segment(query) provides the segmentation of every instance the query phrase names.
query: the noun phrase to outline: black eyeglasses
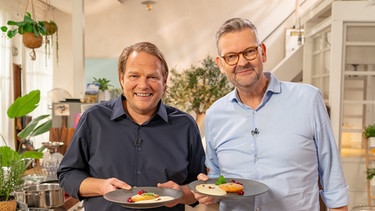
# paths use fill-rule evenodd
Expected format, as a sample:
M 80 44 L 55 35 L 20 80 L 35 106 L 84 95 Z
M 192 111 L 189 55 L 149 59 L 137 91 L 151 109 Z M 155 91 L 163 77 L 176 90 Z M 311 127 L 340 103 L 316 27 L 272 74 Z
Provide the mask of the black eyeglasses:
M 237 64 L 239 60 L 240 54 L 242 54 L 245 59 L 249 61 L 253 60 L 257 57 L 258 53 L 258 47 L 260 46 L 255 46 L 257 47 L 250 47 L 241 52 L 236 53 L 232 52 L 227 54 L 223 56 L 221 56 L 228 65 L 233 66 Z

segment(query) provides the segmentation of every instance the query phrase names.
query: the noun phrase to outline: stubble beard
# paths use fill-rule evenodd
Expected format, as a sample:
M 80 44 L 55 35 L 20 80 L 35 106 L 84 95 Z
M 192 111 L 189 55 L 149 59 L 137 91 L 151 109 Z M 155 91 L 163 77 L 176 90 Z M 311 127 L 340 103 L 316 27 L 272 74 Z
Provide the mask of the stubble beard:
M 234 77 L 234 81 L 233 81 L 236 87 L 247 87 L 252 86 L 257 83 L 260 79 L 261 73 L 260 71 L 256 71 L 254 67 L 250 64 L 245 65 L 247 66 L 237 67 L 235 70 Z M 243 70 L 250 70 L 251 72 L 246 74 L 245 76 L 238 75 L 237 73 L 242 71 Z

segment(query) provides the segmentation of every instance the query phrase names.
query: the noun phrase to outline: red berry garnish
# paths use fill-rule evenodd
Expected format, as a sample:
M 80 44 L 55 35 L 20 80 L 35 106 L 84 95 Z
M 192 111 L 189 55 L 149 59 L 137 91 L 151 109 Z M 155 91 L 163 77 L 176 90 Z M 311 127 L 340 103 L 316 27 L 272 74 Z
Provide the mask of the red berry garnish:
M 239 195 L 244 195 L 244 191 L 240 191 L 236 193 Z
M 139 190 L 138 193 L 140 195 L 146 192 L 147 191 L 142 190 Z
M 127 200 L 127 202 L 132 203 L 133 201 L 130 196 Z

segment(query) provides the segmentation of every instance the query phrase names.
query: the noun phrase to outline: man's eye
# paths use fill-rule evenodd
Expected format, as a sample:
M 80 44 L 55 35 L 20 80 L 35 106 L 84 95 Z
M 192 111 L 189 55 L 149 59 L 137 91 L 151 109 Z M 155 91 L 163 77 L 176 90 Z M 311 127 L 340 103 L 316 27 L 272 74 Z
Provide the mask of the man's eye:
M 228 60 L 232 60 L 237 58 L 237 54 L 229 54 L 224 57 Z
M 256 49 L 248 49 L 250 50 L 246 50 L 243 54 L 247 55 L 251 55 L 256 53 Z

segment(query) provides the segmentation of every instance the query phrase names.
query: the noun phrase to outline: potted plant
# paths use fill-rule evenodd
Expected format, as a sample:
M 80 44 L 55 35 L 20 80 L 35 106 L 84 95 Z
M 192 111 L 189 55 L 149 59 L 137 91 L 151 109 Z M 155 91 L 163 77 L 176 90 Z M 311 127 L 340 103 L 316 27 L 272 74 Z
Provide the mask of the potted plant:
M 56 33 L 56 56 L 58 49 L 58 39 L 57 32 L 58 28 L 56 23 L 53 21 L 38 21 L 34 20 L 29 12 L 26 12 L 23 20 L 19 21 L 9 20 L 7 23 L 8 26 L 2 26 L 1 29 L 2 32 L 6 33 L 8 38 L 13 38 L 17 34 L 22 35 L 22 40 L 25 47 L 32 49 L 32 59 L 35 60 L 35 48 L 41 47 L 43 40 L 43 36 L 45 36 L 46 42 L 46 47 L 50 45 L 48 36 L 51 36 Z
M 375 124 L 371 124 L 373 125 L 369 125 L 364 129 L 363 134 L 368 140 L 368 146 L 371 147 L 375 147 Z
M 370 185 L 373 186 L 375 186 L 373 178 L 374 178 L 375 174 L 375 168 L 368 168 L 366 172 L 367 177 L 367 181 L 368 180 L 370 181 Z
M 24 182 L 23 179 L 23 175 L 25 171 L 30 163 L 36 159 L 42 158 L 43 153 L 38 151 L 26 151 L 19 155 L 18 152 L 12 149 L 8 146 L 1 146 L 0 149 L 0 210 L 15 211 L 17 206 L 16 200 L 14 196 L 14 192 L 22 187 Z M 4 142 L 5 142 L 2 136 L 1 136 Z
M 99 85 L 99 91 L 98 98 L 99 102 L 102 101 L 106 101 L 110 100 L 110 96 L 109 87 L 112 86 L 108 83 L 111 81 L 105 78 L 97 78 L 93 77 L 93 83 Z
M 43 158 L 43 153 L 44 147 L 42 147 L 36 151 L 26 151 L 21 154 L 7 146 L 0 147 L 0 209 L 1 210 L 16 210 L 16 201 L 13 192 L 23 186 L 23 175 L 28 166 L 35 159 Z M 16 118 L 24 116 L 30 113 L 37 107 L 40 100 L 40 90 L 34 90 L 27 94 L 16 99 L 10 106 L 7 111 L 8 117 L 11 118 Z M 39 125 L 39 121 L 48 117 L 50 115 L 42 115 L 36 118 L 35 118 L 17 135 L 23 139 L 29 138 L 46 132 L 52 127 L 52 120 L 49 120 Z M 3 142 L 7 145 L 2 135 L 0 133 Z M 7 206 L 3 209 L 1 206 Z

